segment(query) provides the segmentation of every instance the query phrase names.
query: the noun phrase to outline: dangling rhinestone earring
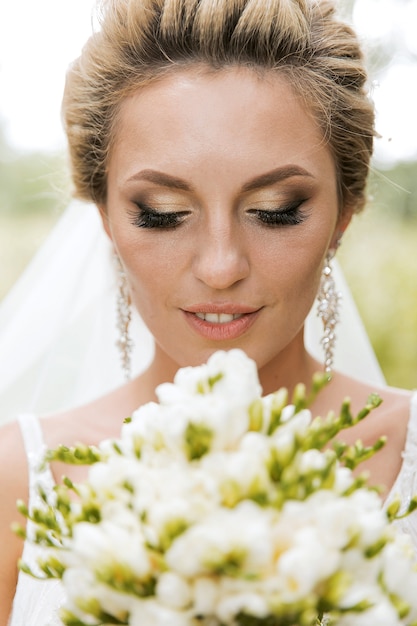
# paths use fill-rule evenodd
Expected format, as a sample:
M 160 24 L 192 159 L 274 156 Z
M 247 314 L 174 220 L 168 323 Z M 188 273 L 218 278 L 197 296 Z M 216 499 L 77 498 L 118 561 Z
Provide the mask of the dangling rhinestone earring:
M 115 259 L 118 275 L 117 317 L 117 328 L 119 335 L 116 344 L 120 352 L 123 372 L 127 381 L 131 379 L 131 355 L 133 344 L 129 334 L 129 327 L 131 319 L 131 315 L 130 298 L 126 274 L 118 256 L 115 254 Z
M 336 339 L 335 327 L 339 321 L 339 305 L 341 298 L 341 294 L 337 291 L 335 282 L 332 273 L 333 268 L 331 263 L 336 250 L 332 250 L 327 253 L 325 262 L 322 273 L 319 289 L 317 296 L 318 303 L 317 314 L 321 319 L 323 324 L 324 334 L 321 341 L 324 351 L 324 370 L 331 375 L 333 367 L 334 352 Z

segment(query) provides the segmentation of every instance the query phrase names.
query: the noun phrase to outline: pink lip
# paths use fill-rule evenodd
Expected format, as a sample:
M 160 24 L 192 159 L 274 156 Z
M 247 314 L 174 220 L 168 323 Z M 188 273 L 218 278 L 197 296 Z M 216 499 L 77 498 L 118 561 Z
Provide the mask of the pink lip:
M 193 330 L 203 337 L 210 340 L 217 341 L 226 341 L 236 339 L 243 335 L 252 325 L 260 313 L 261 309 L 253 309 L 243 305 L 222 303 L 222 304 L 207 303 L 205 304 L 199 304 L 188 307 L 183 312 L 186 320 Z M 224 313 L 242 316 L 229 322 L 223 323 L 208 322 L 196 316 L 195 313 L 212 313 L 219 314 Z

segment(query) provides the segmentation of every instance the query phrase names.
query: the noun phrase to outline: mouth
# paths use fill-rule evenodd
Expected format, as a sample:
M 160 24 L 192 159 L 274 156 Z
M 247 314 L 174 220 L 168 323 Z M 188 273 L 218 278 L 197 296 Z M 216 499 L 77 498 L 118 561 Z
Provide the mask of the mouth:
M 183 311 L 186 320 L 195 333 L 207 339 L 214 341 L 227 341 L 236 340 L 247 332 L 259 316 L 261 309 L 256 309 L 241 305 L 227 304 L 221 305 L 213 305 L 197 305 L 188 309 Z
M 195 312 L 195 316 L 204 321 L 209 323 L 220 324 L 226 324 L 232 322 L 237 319 L 243 317 L 243 314 L 221 313 L 211 313 Z

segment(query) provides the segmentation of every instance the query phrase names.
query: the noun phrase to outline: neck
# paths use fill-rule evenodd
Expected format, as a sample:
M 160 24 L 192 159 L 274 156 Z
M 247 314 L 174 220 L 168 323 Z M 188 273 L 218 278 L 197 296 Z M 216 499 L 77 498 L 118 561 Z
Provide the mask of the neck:
M 298 341 L 294 342 L 280 353 L 277 358 L 267 364 L 259 370 L 259 377 L 262 387 L 264 395 L 272 393 L 282 387 L 288 388 L 290 397 L 297 383 L 304 383 L 308 391 L 310 389 L 313 375 L 317 372 L 323 370 L 323 366 L 308 354 L 304 346 L 302 335 Z

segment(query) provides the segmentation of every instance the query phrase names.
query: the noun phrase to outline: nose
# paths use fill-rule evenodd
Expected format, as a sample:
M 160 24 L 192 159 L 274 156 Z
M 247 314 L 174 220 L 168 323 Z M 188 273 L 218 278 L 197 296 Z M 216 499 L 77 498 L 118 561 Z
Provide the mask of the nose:
M 215 225 L 207 226 L 200 236 L 196 246 L 193 265 L 194 276 L 212 289 L 221 290 L 228 289 L 248 276 L 250 268 L 249 259 L 244 241 L 235 225 L 228 225 L 223 223 L 216 227 Z

